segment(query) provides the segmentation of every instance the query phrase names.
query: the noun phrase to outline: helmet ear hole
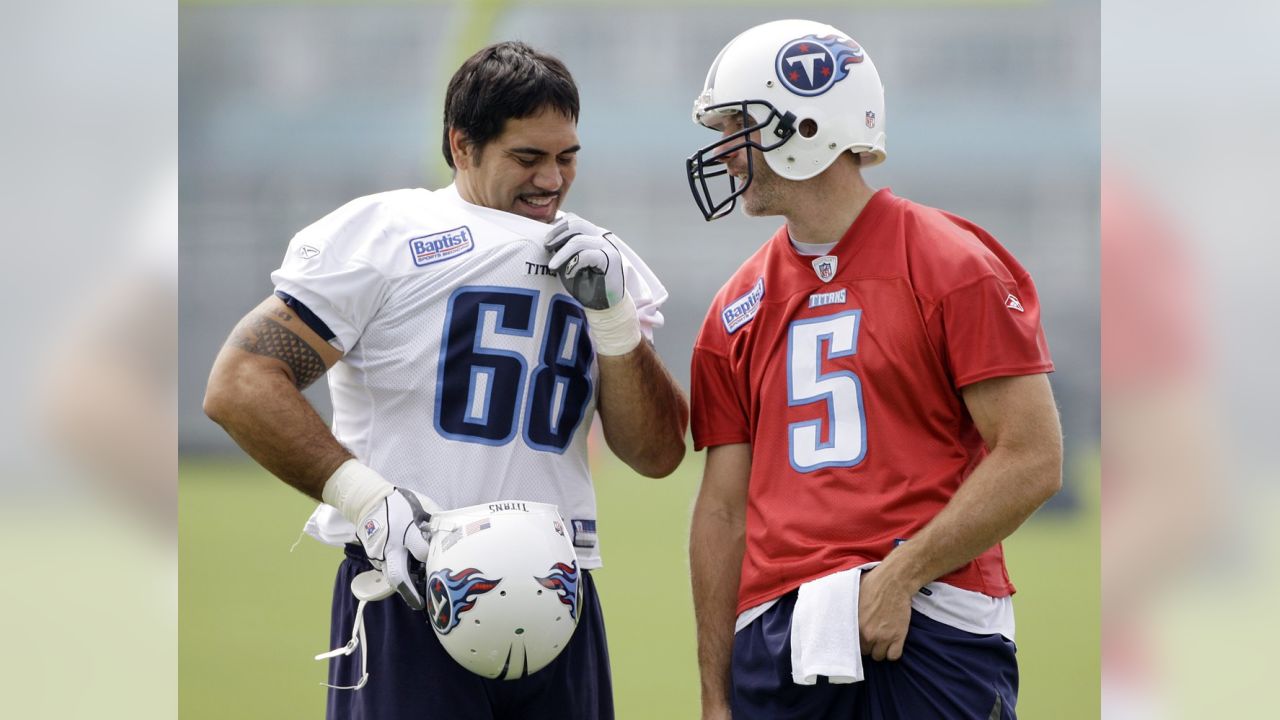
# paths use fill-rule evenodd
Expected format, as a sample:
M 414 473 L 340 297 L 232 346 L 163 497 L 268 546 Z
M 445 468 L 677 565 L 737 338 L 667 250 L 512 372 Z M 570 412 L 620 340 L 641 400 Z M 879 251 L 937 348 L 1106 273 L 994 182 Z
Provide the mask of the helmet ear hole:
M 810 138 L 817 134 L 818 128 L 817 122 L 810 118 L 806 118 L 801 120 L 798 126 L 798 133 L 805 138 Z

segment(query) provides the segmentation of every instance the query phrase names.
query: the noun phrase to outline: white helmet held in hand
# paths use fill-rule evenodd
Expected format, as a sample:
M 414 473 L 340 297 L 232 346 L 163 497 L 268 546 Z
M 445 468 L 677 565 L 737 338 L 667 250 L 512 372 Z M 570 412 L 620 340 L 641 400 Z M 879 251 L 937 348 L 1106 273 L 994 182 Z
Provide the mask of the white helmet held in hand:
M 517 679 L 535 672 L 552 662 L 570 641 L 580 614 L 580 569 L 564 523 L 555 505 L 522 501 L 502 501 L 435 513 L 431 520 L 432 538 L 426 565 L 426 596 L 428 617 L 443 647 L 462 667 L 487 678 Z
M 753 166 L 748 152 L 748 173 L 739 188 L 736 178 L 728 175 L 724 157 L 747 146 L 761 151 L 773 172 L 788 180 L 804 180 L 820 174 L 844 151 L 858 153 L 864 166 L 877 164 L 885 158 L 884 105 L 883 86 L 869 55 L 846 34 L 829 25 L 805 20 L 781 20 L 752 27 L 729 42 L 715 58 L 693 110 L 693 121 L 718 131 L 727 117 L 741 116 L 743 128 L 700 149 L 687 160 L 686 168 L 695 200 L 708 221 L 728 214 L 751 181 Z M 716 201 L 707 179 L 725 177 L 729 185 L 728 196 Z M 755 131 L 761 132 L 758 144 L 750 138 Z

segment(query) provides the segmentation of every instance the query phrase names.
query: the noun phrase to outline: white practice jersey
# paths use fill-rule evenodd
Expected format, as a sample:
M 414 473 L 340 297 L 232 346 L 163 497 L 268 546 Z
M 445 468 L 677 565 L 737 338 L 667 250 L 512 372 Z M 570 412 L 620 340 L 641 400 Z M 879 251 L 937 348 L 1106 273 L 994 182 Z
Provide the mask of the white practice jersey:
M 277 289 L 296 298 L 328 325 L 345 357 L 327 373 L 334 408 L 333 433 L 344 446 L 393 484 L 423 493 L 445 510 L 505 499 L 555 503 L 572 529 L 581 568 L 600 567 L 595 499 L 588 468 L 587 439 L 595 409 L 598 369 L 583 310 L 546 266 L 551 254 L 543 246 L 551 226 L 520 216 L 466 203 L 452 185 L 436 192 L 413 188 L 357 198 L 295 235 L 280 268 L 271 275 Z M 626 266 L 626 287 L 635 302 L 645 337 L 664 322 L 659 309 L 668 294 L 637 254 L 618 241 Z M 355 541 L 354 528 L 332 507 L 322 504 L 307 523 L 308 533 L 332 545 Z

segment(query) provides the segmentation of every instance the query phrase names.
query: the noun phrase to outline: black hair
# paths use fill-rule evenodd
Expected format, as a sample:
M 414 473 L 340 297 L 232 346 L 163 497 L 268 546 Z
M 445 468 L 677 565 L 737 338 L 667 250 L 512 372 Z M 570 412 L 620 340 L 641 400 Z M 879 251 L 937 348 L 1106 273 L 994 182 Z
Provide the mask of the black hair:
M 466 60 L 451 78 L 447 89 L 444 108 L 443 155 L 450 168 L 456 168 L 449 141 L 449 130 L 454 127 L 463 133 L 467 141 L 479 150 L 502 133 L 507 120 L 530 117 L 549 107 L 578 122 L 579 98 L 577 86 L 565 65 L 558 59 L 517 41 L 507 41 L 485 47 Z

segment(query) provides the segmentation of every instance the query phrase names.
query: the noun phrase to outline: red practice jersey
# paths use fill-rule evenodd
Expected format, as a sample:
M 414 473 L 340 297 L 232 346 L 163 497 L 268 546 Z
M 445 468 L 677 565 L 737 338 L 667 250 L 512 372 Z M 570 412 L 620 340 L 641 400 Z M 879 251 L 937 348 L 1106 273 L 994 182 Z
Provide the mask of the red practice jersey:
M 886 189 L 877 192 L 828 257 L 803 256 L 794 250 L 784 226 L 741 267 L 715 297 L 695 345 L 692 367 L 692 419 L 695 448 L 737 443 L 753 445 L 744 554 L 738 612 L 780 595 L 809 580 L 885 557 L 898 542 L 907 541 L 940 511 L 987 451 L 957 389 L 988 378 L 1049 372 L 1053 367 L 1040 321 L 1037 295 L 1028 272 L 986 232 L 967 220 L 901 199 Z M 940 580 L 1000 598 L 1013 593 L 999 544 Z

